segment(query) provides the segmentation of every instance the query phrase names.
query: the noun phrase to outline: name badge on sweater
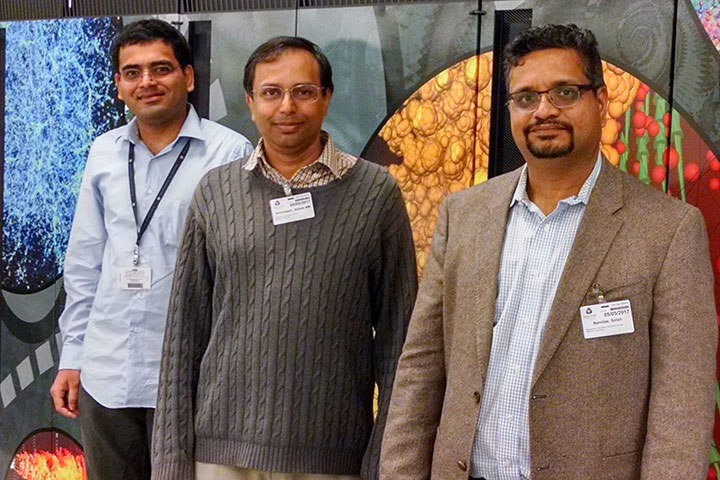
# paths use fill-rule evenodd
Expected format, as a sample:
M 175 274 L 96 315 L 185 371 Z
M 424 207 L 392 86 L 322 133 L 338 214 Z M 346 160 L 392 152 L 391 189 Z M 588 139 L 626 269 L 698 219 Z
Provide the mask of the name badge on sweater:
M 634 333 L 634 326 L 630 301 L 626 299 L 624 300 L 614 301 L 582 306 L 580 310 L 584 336 L 585 339 L 589 339 L 622 334 Z
M 307 192 L 301 194 L 293 195 L 274 199 L 270 201 L 271 212 L 274 225 L 278 226 L 284 224 L 303 220 L 313 218 L 315 215 L 311 192 Z
M 121 271 L 119 275 L 119 285 L 122 290 L 151 290 L 151 269 L 148 267 L 135 267 L 133 268 L 129 268 Z

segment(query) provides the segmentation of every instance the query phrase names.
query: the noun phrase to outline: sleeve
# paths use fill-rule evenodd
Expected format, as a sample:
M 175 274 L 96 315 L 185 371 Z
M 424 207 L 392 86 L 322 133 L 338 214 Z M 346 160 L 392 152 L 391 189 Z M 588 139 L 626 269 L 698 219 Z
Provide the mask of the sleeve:
M 418 480 L 430 478 L 432 454 L 437 428 L 439 424 L 446 383 L 443 332 L 443 279 L 448 227 L 448 199 L 444 199 L 440 207 L 431 249 L 426 264 L 404 347 L 399 362 L 383 440 L 380 461 L 380 479 L 385 480 Z
M 399 189 L 393 182 L 393 189 L 388 202 L 389 207 L 383 214 L 384 227 L 381 236 L 381 266 L 376 288 L 373 289 L 373 306 L 375 335 L 373 349 L 373 359 L 374 373 L 379 392 L 377 417 L 363 461 L 361 474 L 363 479 L 377 479 L 381 444 L 398 360 L 402 349 L 417 291 L 417 276 L 415 255 L 409 218 Z
M 63 340 L 62 350 L 59 365 L 59 369 L 80 369 L 83 352 L 84 337 L 101 273 L 103 258 L 107 237 L 104 221 L 104 208 L 103 199 L 95 182 L 94 168 L 95 161 L 94 145 L 89 154 L 79 193 L 64 263 L 63 279 L 66 296 L 65 308 L 59 320 L 59 325 Z
M 643 453 L 641 476 L 643 480 L 662 478 L 702 479 L 707 475 L 708 456 L 714 417 L 713 405 L 717 338 L 717 326 L 713 292 L 713 275 L 709 260 L 708 243 L 703 217 L 694 207 L 681 221 L 670 244 L 653 290 L 653 311 L 650 328 L 651 358 L 651 383 L 646 440 Z
M 196 190 L 190 207 L 179 249 L 168 312 L 160 370 L 158 400 L 155 414 L 152 438 L 152 479 L 190 480 L 194 479 L 194 427 L 195 401 L 201 360 L 209 339 L 212 317 L 213 272 L 208 255 L 205 223 L 199 213 L 203 190 L 202 183 Z

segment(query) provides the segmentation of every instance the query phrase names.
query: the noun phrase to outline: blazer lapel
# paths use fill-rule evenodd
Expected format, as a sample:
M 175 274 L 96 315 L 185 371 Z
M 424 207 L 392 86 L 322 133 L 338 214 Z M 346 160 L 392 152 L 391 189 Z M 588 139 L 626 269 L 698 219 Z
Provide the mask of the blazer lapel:
M 623 206 L 622 183 L 622 173 L 605 160 L 600 174 L 591 194 L 560 280 L 542 338 L 535 366 L 532 382 L 533 386 L 548 364 L 577 314 L 594 279 L 623 221 L 613 214 Z
M 495 188 L 487 195 L 489 199 L 484 205 L 476 210 L 477 214 L 467 217 L 468 225 L 477 226 L 471 241 L 479 249 L 477 254 L 469 256 L 466 271 L 466 281 L 469 286 L 469 303 L 467 312 L 471 313 L 470 329 L 474 332 L 479 370 L 483 383 L 489 359 L 492 335 L 495 305 L 497 294 L 497 281 L 510 202 L 518 182 L 522 168 L 508 174 L 500 181 L 495 184 Z

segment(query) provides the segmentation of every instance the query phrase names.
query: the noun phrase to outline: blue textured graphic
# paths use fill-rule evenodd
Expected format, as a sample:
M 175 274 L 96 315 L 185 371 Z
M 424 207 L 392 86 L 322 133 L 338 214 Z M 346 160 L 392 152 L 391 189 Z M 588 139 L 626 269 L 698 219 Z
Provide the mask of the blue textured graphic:
M 109 18 L 94 18 L 19 22 L 8 23 L 6 31 L 5 108 L 5 142 L 3 212 L 2 286 L 5 290 L 21 293 L 37 291 L 48 286 L 60 276 L 81 178 L 90 144 L 95 137 L 115 126 L 118 121 L 118 113 L 110 96 L 112 79 L 109 49 L 117 30 Z

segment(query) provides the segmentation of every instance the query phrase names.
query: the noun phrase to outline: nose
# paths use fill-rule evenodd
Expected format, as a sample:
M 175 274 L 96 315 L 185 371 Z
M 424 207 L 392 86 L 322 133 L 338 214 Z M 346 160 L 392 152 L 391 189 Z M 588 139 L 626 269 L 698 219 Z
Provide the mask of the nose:
M 293 113 L 296 109 L 296 105 L 295 101 L 292 97 L 290 91 L 283 91 L 283 95 L 280 101 L 279 107 L 279 111 L 283 113 Z
M 150 70 L 146 69 L 142 70 L 140 79 L 139 84 L 141 86 L 153 85 L 157 82 L 156 81 Z
M 538 107 L 534 113 L 534 116 L 541 118 L 547 118 L 556 116 L 560 113 L 558 108 L 552 103 L 547 92 L 540 94 Z

